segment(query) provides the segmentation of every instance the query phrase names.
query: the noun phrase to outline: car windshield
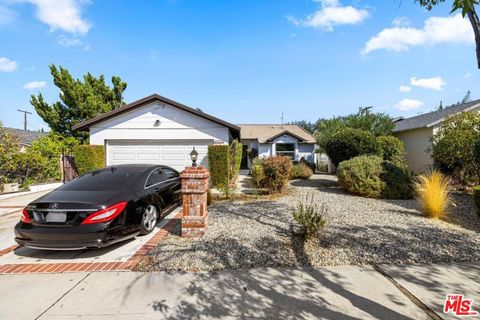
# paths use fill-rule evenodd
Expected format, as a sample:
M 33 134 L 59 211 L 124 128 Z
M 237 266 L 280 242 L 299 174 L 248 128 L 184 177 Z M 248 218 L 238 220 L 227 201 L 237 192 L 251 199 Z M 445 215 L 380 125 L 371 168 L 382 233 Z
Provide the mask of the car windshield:
M 138 176 L 138 172 L 126 171 L 128 170 L 111 169 L 113 170 L 103 170 L 91 172 L 77 178 L 67 183 L 58 189 L 62 191 L 116 191 L 121 190 L 134 179 Z

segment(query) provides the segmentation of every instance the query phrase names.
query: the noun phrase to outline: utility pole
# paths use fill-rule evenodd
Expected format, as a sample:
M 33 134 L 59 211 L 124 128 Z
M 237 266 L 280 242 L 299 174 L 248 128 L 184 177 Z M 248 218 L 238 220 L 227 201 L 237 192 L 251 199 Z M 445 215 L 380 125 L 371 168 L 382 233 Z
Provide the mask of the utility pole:
M 33 113 L 23 110 L 17 109 L 17 111 L 24 113 L 24 131 L 27 131 L 27 114 L 31 114 Z
M 284 119 L 284 115 L 282 111 L 281 120 L 281 125 L 283 126 Z

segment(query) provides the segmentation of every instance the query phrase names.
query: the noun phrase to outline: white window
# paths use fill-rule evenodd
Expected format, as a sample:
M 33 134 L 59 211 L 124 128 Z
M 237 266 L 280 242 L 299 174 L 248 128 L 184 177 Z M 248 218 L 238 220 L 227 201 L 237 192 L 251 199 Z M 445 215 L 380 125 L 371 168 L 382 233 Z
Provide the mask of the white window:
M 295 147 L 294 143 L 276 143 L 276 155 L 279 156 L 286 156 L 291 158 L 294 159 L 295 155 Z

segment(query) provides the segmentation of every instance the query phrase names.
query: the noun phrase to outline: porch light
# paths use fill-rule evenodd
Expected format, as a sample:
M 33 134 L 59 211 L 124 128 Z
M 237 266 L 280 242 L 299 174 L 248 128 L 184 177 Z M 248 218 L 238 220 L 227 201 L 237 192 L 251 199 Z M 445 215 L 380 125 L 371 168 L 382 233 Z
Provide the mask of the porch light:
M 190 157 L 192 161 L 192 166 L 195 167 L 197 166 L 196 162 L 198 157 L 198 153 L 195 149 L 195 147 L 193 147 L 193 149 L 190 154 Z

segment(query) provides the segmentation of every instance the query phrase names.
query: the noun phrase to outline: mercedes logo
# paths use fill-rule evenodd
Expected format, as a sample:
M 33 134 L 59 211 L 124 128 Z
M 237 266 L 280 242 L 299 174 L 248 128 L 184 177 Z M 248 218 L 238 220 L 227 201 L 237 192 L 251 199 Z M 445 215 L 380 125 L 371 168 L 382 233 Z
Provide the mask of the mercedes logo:
M 58 208 L 58 203 L 52 203 L 50 206 L 50 208 L 54 209 Z

